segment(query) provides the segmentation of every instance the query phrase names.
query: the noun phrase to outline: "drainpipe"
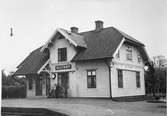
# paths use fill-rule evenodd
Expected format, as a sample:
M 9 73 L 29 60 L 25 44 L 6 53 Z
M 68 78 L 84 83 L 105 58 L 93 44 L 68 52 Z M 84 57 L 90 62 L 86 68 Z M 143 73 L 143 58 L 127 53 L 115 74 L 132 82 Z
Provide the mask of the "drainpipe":
M 111 100 L 112 98 L 112 93 L 111 90 L 112 92 L 111 87 L 111 70 L 110 65 L 107 60 L 109 59 L 107 59 L 106 58 L 105 63 L 107 66 L 109 70 L 109 84 L 110 96 Z

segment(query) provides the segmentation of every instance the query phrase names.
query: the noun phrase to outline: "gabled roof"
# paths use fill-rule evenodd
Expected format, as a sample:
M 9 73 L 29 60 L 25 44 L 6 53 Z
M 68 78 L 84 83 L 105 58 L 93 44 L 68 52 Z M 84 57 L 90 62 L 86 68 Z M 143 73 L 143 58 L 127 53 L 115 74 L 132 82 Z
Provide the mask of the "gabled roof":
M 105 28 L 102 30 L 97 32 L 93 30 L 94 31 L 91 31 L 80 33 L 80 35 L 84 36 L 84 39 L 87 45 L 87 49 L 82 50 L 74 57 L 73 61 L 84 60 L 94 59 L 107 58 L 111 58 L 113 54 L 117 48 L 119 44 L 122 40 L 123 39 L 121 34 L 117 33 L 119 32 L 112 28 Z
M 59 32 L 59 33 L 65 37 L 65 39 L 69 40 L 71 44 L 72 43 L 75 47 L 80 47 L 87 48 L 87 46 L 84 40 L 83 36 L 81 36 L 81 35 L 69 32 L 68 31 L 61 28 L 58 28 L 54 34 L 55 35 Z M 54 36 L 48 40 L 41 49 L 42 52 L 45 48 L 49 47 L 48 46 L 50 42 L 51 43 L 54 38 L 55 40 Z
M 49 54 L 46 52 L 42 52 L 40 51 L 41 47 L 39 47 L 39 48 L 35 50 L 26 57 L 24 61 L 18 66 L 18 70 L 13 74 L 18 75 L 34 74 L 37 74 L 38 70 L 42 67 L 49 58 Z
M 77 61 L 90 60 L 97 59 L 112 58 L 121 43 L 126 42 L 130 42 L 136 45 L 139 49 L 139 50 L 143 57 L 144 61 L 147 61 L 149 57 L 148 56 L 143 44 L 137 40 L 121 31 L 113 27 L 108 27 L 110 28 L 105 28 L 100 31 L 94 31 L 96 30 L 84 32 L 77 34 L 73 33 L 69 33 L 69 32 L 63 29 L 58 29 L 59 34 L 60 33 L 67 39 L 72 43 L 73 43 L 75 47 L 79 47 L 77 55 L 74 57 L 72 61 Z M 52 40 L 52 38 L 45 43 L 45 45 L 35 50 L 18 66 L 18 70 L 15 72 L 15 76 L 16 75 L 37 74 L 41 67 L 48 61 L 49 57 L 49 53 L 44 51 Z
M 59 29 L 59 30 L 65 37 L 70 39 L 76 43 L 76 47 L 79 46 L 80 47 L 87 48 L 87 45 L 84 40 L 84 37 L 78 34 L 69 32 L 68 31 L 63 29 Z
M 83 32 L 79 34 L 85 37 L 84 38 L 84 39 L 87 45 L 87 49 L 84 49 L 79 52 L 74 58 L 73 61 L 87 60 L 94 59 L 109 58 L 113 57 L 113 55 L 115 52 L 117 48 L 123 39 L 124 37 L 125 39 L 125 41 L 130 41 L 134 42 L 140 46 L 144 46 L 144 44 L 143 44 L 137 40 L 121 31 L 113 27 L 107 27 L 109 28 L 104 28 L 100 31 L 98 31 L 98 32 L 94 30 L 93 31 Z

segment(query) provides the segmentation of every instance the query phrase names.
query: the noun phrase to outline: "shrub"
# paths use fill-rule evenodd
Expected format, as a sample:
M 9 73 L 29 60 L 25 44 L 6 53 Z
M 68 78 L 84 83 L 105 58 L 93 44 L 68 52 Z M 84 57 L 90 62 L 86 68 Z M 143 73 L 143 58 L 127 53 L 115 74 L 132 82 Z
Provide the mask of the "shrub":
M 24 86 L 2 86 L 2 98 L 25 98 L 26 96 L 26 87 Z

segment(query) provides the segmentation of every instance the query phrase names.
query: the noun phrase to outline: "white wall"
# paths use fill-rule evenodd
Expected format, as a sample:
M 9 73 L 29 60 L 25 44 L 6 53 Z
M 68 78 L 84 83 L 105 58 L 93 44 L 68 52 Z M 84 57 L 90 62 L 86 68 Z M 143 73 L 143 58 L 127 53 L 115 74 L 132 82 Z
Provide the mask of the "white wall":
M 34 76 L 32 81 L 32 89 L 31 90 L 29 89 L 29 82 L 28 82 L 28 79 L 27 79 L 26 84 L 27 84 L 27 90 L 26 91 L 27 91 L 26 96 L 27 98 L 34 98 L 34 97 L 46 97 L 46 78 L 45 77 L 42 78 L 42 95 L 41 96 L 36 96 L 36 82 L 35 82 L 35 78 L 37 78 L 37 76 Z M 28 78 L 28 77 L 27 78 Z
M 75 63 L 72 66 L 72 71 L 71 69 L 59 70 L 59 72 L 65 72 L 63 71 L 69 72 L 69 88 L 68 93 L 69 97 L 110 97 L 109 80 L 109 71 L 107 66 L 104 61 L 105 60 L 93 60 L 95 61 L 90 61 Z M 133 61 L 127 61 L 126 58 L 126 48 L 124 44 L 120 49 L 120 59 L 114 59 L 115 66 L 111 69 L 111 81 L 112 93 L 112 97 L 131 96 L 140 95 L 144 95 L 145 93 L 144 80 L 144 76 L 143 63 L 138 63 L 137 58 L 137 50 L 134 46 L 133 49 Z M 56 72 L 55 67 L 57 65 L 62 65 L 70 63 L 71 59 L 75 56 L 77 52 L 73 45 L 72 45 L 65 39 L 57 39 L 55 42 L 54 46 L 50 48 L 50 62 L 51 70 L 52 72 Z M 141 88 L 136 88 L 136 80 L 135 72 L 132 72 L 132 73 L 124 71 L 124 88 L 122 89 L 118 88 L 117 71 L 117 69 L 121 69 L 134 71 L 138 71 L 140 72 L 141 84 Z M 87 88 L 87 70 L 91 70 L 89 69 L 96 69 L 96 88 Z M 67 49 L 67 61 L 62 63 L 63 62 L 58 62 L 58 48 L 63 48 L 66 47 Z M 51 80 L 51 86 L 52 88 L 56 82 L 57 84 L 57 80 L 55 79 L 56 80 Z
M 78 94 L 78 82 L 76 76 L 76 72 L 69 72 L 69 86 L 68 93 L 68 97 L 78 97 L 77 92 Z
M 50 60 L 51 72 L 56 72 L 56 77 L 58 77 L 57 74 L 57 72 L 69 72 L 69 83 L 68 96 L 71 97 L 77 97 L 76 90 L 77 92 L 77 88 L 76 86 L 77 82 L 76 80 L 75 63 L 70 62 L 76 54 L 77 52 L 73 45 L 69 43 L 69 41 L 64 38 L 65 39 L 57 39 L 54 44 L 50 49 Z M 58 48 L 63 48 L 66 47 L 67 49 L 67 61 L 63 62 L 58 62 Z M 59 70 L 55 70 L 55 66 L 61 65 L 65 65 L 67 64 L 71 64 L 72 68 L 70 69 Z M 55 79 L 51 79 L 51 88 L 54 87 L 54 84 L 57 84 L 57 78 Z
M 97 61 L 84 62 L 80 63 L 82 62 L 76 64 L 77 71 L 76 74 L 76 86 L 75 84 L 76 90 L 76 96 L 79 97 L 108 97 L 110 96 L 109 81 L 109 73 L 107 65 L 103 62 L 105 61 L 101 61 L 95 60 Z M 96 88 L 87 88 L 87 70 L 91 70 L 89 69 L 96 69 Z
M 29 86 L 28 78 L 26 82 L 27 86 L 27 90 L 26 97 L 28 98 L 35 97 L 35 81 L 33 77 L 32 84 L 32 89 L 30 91 Z
M 144 65 L 143 60 L 139 63 L 137 59 L 137 55 L 138 51 L 135 47 L 133 47 L 132 52 L 133 59 L 132 61 L 128 61 L 126 58 L 126 46 L 123 44 L 119 51 L 120 51 L 120 59 L 114 58 L 114 66 L 115 67 L 111 68 L 111 78 L 112 92 L 112 96 L 114 97 L 131 96 L 141 95 L 145 95 L 145 90 L 144 73 Z M 123 83 L 124 87 L 122 88 L 118 88 L 118 78 L 117 69 L 122 69 L 123 71 Z M 136 87 L 136 71 L 140 72 L 140 79 L 141 87 L 139 88 Z
M 120 58 L 119 59 L 115 58 L 113 59 L 117 62 L 121 62 L 119 63 L 123 62 L 122 63 L 130 64 L 138 66 L 144 66 L 143 59 L 139 64 L 138 60 L 137 55 L 139 52 L 136 47 L 132 46 L 132 61 L 128 61 L 126 58 L 126 52 L 127 54 L 126 48 L 126 44 L 123 44 L 119 50 L 120 54 Z
M 68 40 L 64 39 L 56 39 L 56 40 L 53 47 L 50 48 L 50 58 L 51 64 L 56 63 L 58 63 L 58 48 L 62 48 L 66 47 L 67 49 L 67 61 L 65 62 L 70 62 L 72 58 L 76 55 L 76 51 L 73 45 L 68 42 Z

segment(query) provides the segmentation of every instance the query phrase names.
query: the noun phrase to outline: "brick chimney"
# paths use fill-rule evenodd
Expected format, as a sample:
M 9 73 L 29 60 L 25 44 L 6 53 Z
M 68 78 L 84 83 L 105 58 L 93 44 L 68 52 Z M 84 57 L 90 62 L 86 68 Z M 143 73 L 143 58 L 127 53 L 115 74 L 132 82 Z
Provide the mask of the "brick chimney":
M 78 28 L 76 27 L 71 27 L 71 32 L 74 33 L 78 33 Z
M 96 21 L 95 22 L 95 31 L 101 31 L 103 28 L 103 21 L 99 20 L 98 20 Z

